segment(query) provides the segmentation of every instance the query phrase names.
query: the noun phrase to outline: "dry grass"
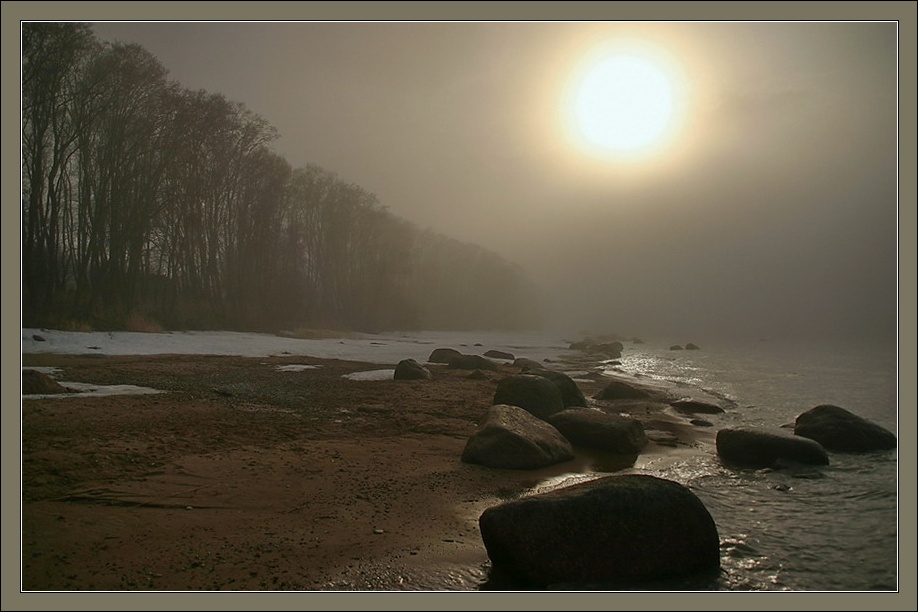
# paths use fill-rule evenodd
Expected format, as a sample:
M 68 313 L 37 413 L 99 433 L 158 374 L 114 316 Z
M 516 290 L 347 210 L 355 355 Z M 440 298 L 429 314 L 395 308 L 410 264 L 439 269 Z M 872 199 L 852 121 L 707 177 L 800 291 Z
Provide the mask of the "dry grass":
M 124 321 L 125 330 L 133 332 L 158 333 L 165 331 L 162 325 L 146 316 L 139 313 L 131 313 Z
M 65 320 L 60 323 L 60 327 L 63 331 L 80 332 L 91 332 L 95 331 L 92 325 L 85 321 L 79 320 L 71 319 L 69 320 Z

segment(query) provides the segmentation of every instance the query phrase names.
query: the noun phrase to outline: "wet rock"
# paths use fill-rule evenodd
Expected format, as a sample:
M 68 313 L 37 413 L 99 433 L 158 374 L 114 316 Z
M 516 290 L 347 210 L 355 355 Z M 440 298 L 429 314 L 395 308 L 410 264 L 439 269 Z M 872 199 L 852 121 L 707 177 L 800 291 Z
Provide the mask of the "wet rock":
M 704 413 L 705 414 L 720 414 L 726 411 L 719 406 L 710 403 L 687 399 L 680 399 L 669 403 L 675 410 L 681 413 L 686 414 Z
M 590 339 L 584 339 L 583 341 L 572 343 L 568 346 L 572 350 L 578 350 L 592 355 L 603 354 L 608 356 L 608 358 L 615 359 L 619 358 L 624 347 L 622 343 L 618 341 L 606 342 L 596 342 Z
M 557 386 L 549 379 L 531 374 L 520 374 L 505 378 L 499 382 L 493 400 L 493 404 L 506 404 L 522 408 L 540 419 L 545 420 L 553 414 L 563 411 L 564 407 L 562 395 Z
M 595 399 L 606 400 L 631 399 L 640 399 L 649 398 L 650 394 L 643 390 L 621 381 L 611 381 L 607 386 L 594 396 Z
M 683 350 L 683 347 L 680 345 L 673 345 L 669 347 L 669 350 Z
M 500 404 L 491 407 L 480 426 L 467 442 L 462 455 L 462 461 L 494 468 L 523 469 L 535 469 L 566 461 L 573 458 L 573 450 L 569 442 L 554 427 L 517 406 Z
M 780 429 L 732 428 L 718 430 L 716 437 L 717 453 L 724 462 L 757 468 L 770 467 L 779 462 L 786 462 L 818 465 L 827 465 L 829 461 L 825 449 L 818 443 L 812 440 L 790 434 Z
M 825 404 L 817 406 L 797 417 L 794 426 L 794 434 L 814 440 L 829 450 L 845 452 L 863 452 L 895 449 L 898 443 L 895 434 L 879 425 L 838 406 Z
M 432 378 L 431 372 L 426 368 L 421 365 L 414 359 L 406 359 L 398 362 L 393 376 L 394 380 L 428 380 Z
M 46 341 L 46 339 L 40 335 L 36 334 L 33 334 L 32 337 L 33 340 L 38 342 L 42 342 Z
M 463 355 L 460 351 L 450 348 L 438 348 L 433 350 L 428 359 L 428 363 L 448 364 L 452 358 Z
M 700 348 L 696 345 L 692 343 L 689 343 L 684 346 L 685 350 L 700 350 Z
M 660 445 L 674 447 L 678 446 L 679 439 L 673 432 L 663 430 L 650 429 L 652 430 L 645 430 L 645 434 L 648 440 Z
M 542 368 L 528 370 L 524 370 L 523 374 L 531 374 L 545 378 L 554 383 L 561 393 L 563 406 L 566 408 L 573 407 L 584 407 L 588 406 L 587 400 L 574 380 L 569 376 L 563 373 Z
M 685 576 L 719 568 L 719 538 L 714 521 L 702 502 L 687 488 L 675 482 L 647 475 L 621 475 L 607 477 L 502 504 L 485 510 L 478 520 L 483 541 L 494 569 L 510 574 L 527 583 L 542 587 L 554 584 L 628 584 Z
M 701 427 L 712 427 L 713 423 L 709 421 L 702 419 L 694 418 L 689 421 L 693 425 Z
M 514 360 L 515 358 L 513 354 L 507 352 L 496 350 L 489 350 L 484 353 L 484 356 L 495 359 L 510 360 Z
M 636 419 L 609 414 L 596 410 L 575 408 L 562 411 L 549 417 L 548 422 L 561 432 L 573 445 L 607 451 L 612 453 L 632 455 L 640 452 L 647 442 L 643 424 Z

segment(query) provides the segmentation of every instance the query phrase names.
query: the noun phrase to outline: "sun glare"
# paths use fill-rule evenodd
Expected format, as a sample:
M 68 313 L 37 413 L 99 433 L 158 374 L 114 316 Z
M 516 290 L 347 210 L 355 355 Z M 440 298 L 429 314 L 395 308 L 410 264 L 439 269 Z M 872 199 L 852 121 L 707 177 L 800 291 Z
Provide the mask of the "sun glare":
M 680 103 L 676 83 L 663 62 L 651 56 L 622 50 L 607 50 L 590 58 L 574 78 L 568 95 L 567 108 L 569 129 L 581 146 L 597 154 L 613 157 L 643 157 L 660 151 L 674 133 Z

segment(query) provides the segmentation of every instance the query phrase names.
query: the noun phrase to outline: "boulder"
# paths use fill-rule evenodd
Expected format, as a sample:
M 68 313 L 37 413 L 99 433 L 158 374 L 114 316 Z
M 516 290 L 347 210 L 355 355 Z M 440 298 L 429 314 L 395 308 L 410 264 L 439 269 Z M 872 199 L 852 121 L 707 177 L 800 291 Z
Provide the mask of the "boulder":
M 814 440 L 830 451 L 863 452 L 895 449 L 897 445 L 896 435 L 890 431 L 841 407 L 827 404 L 817 406 L 797 417 L 794 426 L 794 434 Z
M 393 380 L 407 380 L 432 379 L 431 371 L 421 365 L 414 359 L 406 359 L 399 362 L 395 369 Z
M 540 369 L 544 369 L 544 365 L 537 361 L 524 357 L 520 357 L 515 359 L 512 365 L 517 368 L 535 370 Z
M 515 359 L 514 355 L 503 351 L 495 350 L 489 350 L 484 353 L 485 357 L 496 359 L 509 360 L 511 361 Z
M 724 409 L 716 405 L 704 402 L 687 399 L 681 399 L 669 403 L 675 410 L 681 413 L 686 414 L 704 413 L 705 414 L 716 414 L 725 413 Z
M 494 371 L 499 370 L 499 365 L 495 362 L 487 358 L 480 355 L 460 354 L 451 358 L 448 363 L 447 367 L 452 369 L 473 370 L 490 370 Z
M 477 380 L 487 380 L 487 375 L 483 371 L 479 370 L 475 370 L 465 377 L 468 379 Z
M 462 354 L 457 350 L 450 348 L 438 348 L 433 350 L 428 359 L 428 363 L 448 364 L 452 358 L 460 356 Z
M 70 392 L 64 387 L 47 375 L 36 370 L 28 369 L 22 370 L 22 395 L 54 394 L 67 393 Z
M 790 434 L 781 429 L 737 428 L 726 428 L 718 431 L 716 437 L 716 448 L 718 454 L 724 462 L 757 468 L 771 467 L 778 463 L 796 463 L 820 465 L 827 465 L 829 462 L 827 453 L 821 445 L 813 440 Z
M 575 408 L 562 411 L 549 417 L 548 422 L 575 446 L 602 450 L 618 454 L 633 455 L 638 454 L 647 442 L 643 425 L 638 419 L 609 414 L 596 410 Z
M 523 469 L 536 469 L 573 459 L 573 450 L 570 444 L 554 427 L 519 407 L 504 404 L 491 407 L 476 431 L 468 440 L 462 455 L 462 461 L 494 468 Z
M 620 381 L 611 381 L 599 392 L 594 397 L 595 399 L 606 400 L 631 399 L 642 399 L 649 398 L 650 394 L 627 383 Z
M 576 382 L 567 375 L 563 373 L 542 368 L 526 370 L 522 373 L 530 374 L 546 378 L 556 385 L 561 393 L 564 408 L 575 407 L 587 407 L 588 404 L 586 399 Z
M 562 394 L 556 385 L 549 379 L 531 374 L 519 374 L 502 379 L 498 384 L 492 404 L 506 404 L 522 408 L 542 420 L 546 420 L 553 414 L 560 412 L 564 409 Z
M 720 565 L 719 536 L 713 519 L 701 501 L 687 488 L 675 482 L 647 475 L 620 475 L 606 477 L 505 503 L 486 509 L 478 519 L 481 535 L 493 568 L 528 584 L 543 588 L 553 585 L 625 585 L 694 575 L 707 571 L 716 572 Z
M 696 345 L 692 343 L 689 343 L 685 345 L 684 349 L 687 350 L 700 350 L 700 348 Z
M 683 347 L 680 345 L 672 345 L 671 347 L 670 345 L 670 350 L 683 350 Z

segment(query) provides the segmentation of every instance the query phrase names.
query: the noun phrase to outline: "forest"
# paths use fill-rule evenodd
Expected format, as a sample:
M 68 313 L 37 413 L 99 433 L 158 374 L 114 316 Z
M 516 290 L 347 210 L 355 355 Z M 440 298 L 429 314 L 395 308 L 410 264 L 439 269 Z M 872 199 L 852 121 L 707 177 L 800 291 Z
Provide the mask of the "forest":
M 308 328 L 368 331 L 403 329 L 529 329 L 537 323 L 535 290 L 520 267 L 487 250 L 419 227 L 395 215 L 370 192 L 319 166 L 294 167 L 270 148 L 279 133 L 265 119 L 219 93 L 188 90 L 169 78 L 167 69 L 140 45 L 99 41 L 87 23 L 22 23 L 22 78 L 21 303 L 23 326 L 74 329 L 231 329 L 261 331 Z

